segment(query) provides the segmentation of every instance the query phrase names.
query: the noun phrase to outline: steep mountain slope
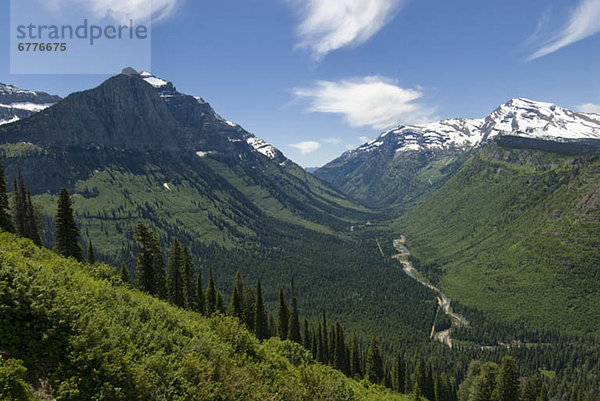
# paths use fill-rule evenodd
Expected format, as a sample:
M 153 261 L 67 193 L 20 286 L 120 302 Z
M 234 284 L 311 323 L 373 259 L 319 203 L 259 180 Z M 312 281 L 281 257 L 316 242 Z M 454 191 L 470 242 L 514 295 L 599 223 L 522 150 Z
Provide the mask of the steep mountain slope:
M 380 207 L 394 204 L 404 206 L 411 204 L 414 200 L 436 188 L 455 172 L 460 165 L 472 154 L 473 150 L 493 140 L 515 147 L 536 148 L 551 150 L 556 142 L 560 143 L 562 151 L 569 150 L 576 153 L 583 153 L 600 149 L 600 115 L 573 112 L 549 103 L 536 102 L 525 99 L 513 99 L 497 109 L 484 119 L 456 119 L 421 125 L 405 126 L 383 133 L 380 137 L 365 144 L 355 150 L 350 151 L 315 172 L 316 176 L 323 179 L 354 198 L 366 204 Z
M 261 344 L 234 319 L 221 316 L 210 318 L 176 308 L 130 288 L 115 277 L 111 267 L 82 265 L 37 248 L 27 241 L 0 231 L 0 368 L 7 358 L 21 359 L 28 370 L 25 376 L 13 375 L 7 378 L 12 381 L 25 380 L 37 391 L 34 399 L 87 400 L 268 400 L 407 400 L 408 396 L 398 395 L 379 387 L 368 388 L 337 371 L 314 362 L 310 353 L 294 343 L 272 339 Z M 11 389 L 2 387 L 0 393 L 4 394 Z
M 11 123 L 27 117 L 52 105 L 60 101 L 60 97 L 51 95 L 44 92 L 36 92 L 17 88 L 13 86 L 7 85 L 0 83 L 0 125 Z
M 521 322 L 527 327 L 560 329 L 600 333 L 596 300 L 600 295 L 600 159 L 598 154 L 574 155 L 568 149 L 566 153 L 549 152 L 522 148 L 517 149 L 493 142 L 486 145 L 472 157 L 437 191 L 394 223 L 395 230 L 407 234 L 411 251 L 424 271 L 434 278 L 451 298 L 463 304 L 483 310 L 498 319 Z
M 64 186 L 71 191 L 84 246 L 92 239 L 98 259 L 116 264 L 125 262 L 133 272 L 138 249 L 133 233 L 138 223 L 144 223 L 158 233 L 165 249 L 175 237 L 190 248 L 205 280 L 211 267 L 218 285 L 227 290 L 237 269 L 251 281 L 260 278 L 265 286 L 267 302 L 277 302 L 277 287 L 294 276 L 298 290 L 305 294 L 306 305 L 299 305 L 310 316 L 318 316 L 324 309 L 332 319 L 341 319 L 351 327 L 369 333 L 388 333 L 385 340 L 415 342 L 424 339 L 435 311 L 435 299 L 430 291 L 419 287 L 398 270 L 396 264 L 380 254 L 376 242 L 378 233 L 372 232 L 363 237 L 349 228 L 373 218 L 374 213 L 357 205 L 288 159 L 279 151 L 234 123 L 224 120 L 202 99 L 180 93 L 165 80 L 145 74 L 119 74 L 91 90 L 72 94 L 57 104 L 28 118 L 0 128 L 0 145 L 9 182 L 21 171 L 38 204 L 43 206 L 45 213 L 44 243 L 52 248 L 57 191 Z M 377 272 L 371 280 L 364 281 L 365 270 Z

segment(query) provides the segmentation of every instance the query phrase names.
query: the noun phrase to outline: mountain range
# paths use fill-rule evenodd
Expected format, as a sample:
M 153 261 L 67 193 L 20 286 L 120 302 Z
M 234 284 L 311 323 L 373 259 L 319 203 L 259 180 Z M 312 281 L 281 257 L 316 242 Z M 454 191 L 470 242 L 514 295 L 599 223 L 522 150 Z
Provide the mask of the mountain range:
M 600 115 L 570 111 L 553 104 L 523 99 L 513 99 L 499 107 L 483 119 L 451 119 L 429 124 L 404 126 L 384 132 L 377 138 L 355 149 L 349 151 L 316 171 L 315 175 L 354 198 L 368 205 L 377 207 L 409 204 L 432 189 L 438 188 L 447 178 L 451 176 L 473 151 L 493 141 L 515 147 L 549 150 L 560 148 L 560 152 L 584 153 L 600 151 Z

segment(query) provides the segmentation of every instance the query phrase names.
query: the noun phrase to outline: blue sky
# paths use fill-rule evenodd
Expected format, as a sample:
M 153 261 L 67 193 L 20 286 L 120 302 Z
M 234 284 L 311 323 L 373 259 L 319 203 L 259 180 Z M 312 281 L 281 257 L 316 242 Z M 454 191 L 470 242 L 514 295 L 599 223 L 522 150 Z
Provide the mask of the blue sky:
M 600 0 L 506 0 L 502 1 L 390 0 L 154 0 L 154 8 L 161 13 L 152 30 L 152 73 L 172 81 L 179 91 L 202 97 L 211 103 L 218 113 L 278 147 L 289 157 L 305 166 L 321 165 L 368 138 L 374 138 L 387 127 L 454 117 L 482 117 L 511 98 L 524 97 L 556 103 L 568 108 L 600 112 Z M 5 28 L 0 35 L 0 46 L 5 54 L 0 65 L 0 82 L 62 95 L 96 86 L 106 79 L 107 75 L 11 75 L 9 67 L 9 2 L 4 0 L 0 10 L 0 24 Z M 140 0 L 87 0 L 96 5 L 126 4 L 133 11 Z M 51 0 L 67 7 L 70 0 Z

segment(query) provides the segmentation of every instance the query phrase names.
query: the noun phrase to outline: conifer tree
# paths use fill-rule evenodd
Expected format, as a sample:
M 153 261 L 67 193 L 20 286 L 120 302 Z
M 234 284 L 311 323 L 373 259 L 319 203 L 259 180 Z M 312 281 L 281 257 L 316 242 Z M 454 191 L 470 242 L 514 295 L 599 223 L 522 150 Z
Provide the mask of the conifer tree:
M 395 361 L 394 378 L 394 390 L 401 393 L 405 393 L 405 363 L 401 354 L 398 355 Z
M 232 316 L 237 317 L 240 321 L 244 322 L 243 296 L 244 296 L 243 290 L 243 286 L 239 270 L 236 274 L 233 289 L 231 300 L 229 307 L 228 314 Z
M 14 233 L 15 229 L 12 218 L 10 212 L 10 206 L 7 191 L 4 169 L 0 159 L 0 229 L 9 232 Z
M 231 300 L 229 307 L 228 314 L 229 315 L 240 319 L 241 322 L 243 318 L 243 312 L 241 302 L 241 296 L 238 292 L 238 288 L 234 285 Z
M 206 312 L 207 316 L 210 316 L 217 311 L 217 292 L 214 283 L 214 279 L 212 273 L 212 267 L 209 270 L 209 280 L 208 287 L 206 291 Z
M 222 293 L 219 291 L 217 291 L 216 311 L 220 313 L 225 314 L 226 312 L 223 299 Z
M 172 242 L 167 270 L 167 300 L 178 307 L 184 307 L 184 282 L 182 272 L 184 263 L 182 250 L 177 239 Z
M 40 233 L 40 225 L 37 212 L 35 209 L 32 201 L 30 192 L 26 190 L 26 204 L 27 208 L 26 215 L 26 237 L 32 240 L 36 245 L 41 246 L 42 244 Z M 81 250 L 78 244 L 79 249 Z
M 261 341 L 267 339 L 268 333 L 268 325 L 266 313 L 263 299 L 262 294 L 260 279 L 257 284 L 257 288 L 255 314 L 254 331 L 257 338 Z
M 521 395 L 521 401 L 536 401 L 541 392 L 541 387 L 542 381 L 538 375 L 535 375 L 528 378 L 525 382 Z
M 323 338 L 323 330 L 321 322 L 318 327 L 317 334 L 317 341 L 316 339 L 317 347 L 317 360 L 322 363 L 326 363 L 325 356 L 325 348 Z
M 184 300 L 183 305 L 185 309 L 192 310 L 195 308 L 197 291 L 196 287 L 195 274 L 195 268 L 189 248 L 185 245 L 182 252 L 183 262 L 183 268 L 182 275 L 184 283 L 183 288 L 183 298 Z
M 17 234 L 22 237 L 26 237 L 27 231 L 26 227 L 27 211 L 27 206 L 25 196 L 25 189 L 23 179 L 20 173 L 19 175 L 19 181 L 18 184 L 16 178 L 13 182 L 13 193 L 12 202 L 13 216 L 15 229 Z
M 279 293 L 279 298 L 278 321 L 278 336 L 283 340 L 287 339 L 287 334 L 289 326 L 289 322 L 288 320 L 289 316 L 289 312 L 285 298 L 284 292 L 282 288 L 280 288 Z
M 94 265 L 96 262 L 95 255 L 92 242 L 90 239 L 89 242 L 87 252 L 87 263 L 91 265 Z
M 274 317 L 272 313 L 268 313 L 268 336 L 269 338 L 278 336 L 277 331 L 277 325 L 276 325 Z
M 130 284 L 129 272 L 127 267 L 124 262 L 123 264 L 122 262 L 119 274 L 121 281 L 125 284 Z
M 416 380 L 415 379 L 413 390 L 413 395 L 412 399 L 415 401 L 420 401 L 421 399 L 421 392 L 418 381 Z
M 139 290 L 166 299 L 166 290 L 164 274 L 164 267 L 159 239 L 157 235 L 149 230 L 144 224 L 140 223 L 137 227 L 135 233 L 135 239 L 140 245 L 141 251 L 137 258 L 136 271 L 136 285 Z
M 383 362 L 380 351 L 378 342 L 375 336 L 373 336 L 368 349 L 365 370 L 365 377 L 370 381 L 375 384 L 380 383 L 383 378 Z
M 473 381 L 470 389 L 469 390 L 468 401 L 488 401 L 492 400 L 492 395 L 496 386 L 496 377 L 498 369 L 496 364 L 487 362 L 481 365 L 481 371 L 477 377 Z M 518 394 L 517 399 L 518 401 Z
M 515 359 L 509 356 L 505 356 L 502 360 L 501 366 L 496 379 L 496 387 L 493 393 L 492 397 L 494 401 L 518 401 L 520 396 L 520 380 L 519 369 Z
M 322 322 L 321 326 L 322 330 L 322 346 L 323 358 L 322 363 L 327 364 L 330 362 L 329 345 L 328 332 L 326 316 L 325 312 L 323 310 L 322 315 Z
M 244 290 L 244 315 L 243 319 L 249 331 L 255 332 L 254 331 L 255 312 L 256 304 L 255 297 L 252 288 L 246 287 Z
M 202 283 L 202 279 L 201 272 L 199 272 L 198 275 L 197 279 L 196 292 L 196 303 L 195 307 L 197 312 L 202 314 L 206 314 L 206 309 L 204 291 Z
M 288 331 L 287 338 L 291 341 L 301 344 L 302 340 L 300 332 L 300 326 L 298 313 L 297 306 L 297 301 L 294 295 L 291 301 L 291 305 L 289 319 L 289 327 Z
M 303 344 L 304 348 L 310 351 L 312 348 L 311 344 L 312 334 L 311 335 L 309 324 L 307 319 L 305 317 L 304 322 L 304 327 Z
M 355 335 L 353 337 L 351 351 L 350 362 L 350 366 L 351 366 L 350 370 L 353 377 L 363 377 L 363 374 L 360 360 L 361 360 L 359 344 L 358 340 Z
M 66 188 L 61 188 L 59 197 L 56 218 L 56 227 L 55 231 L 56 249 L 57 253 L 67 258 L 71 257 L 80 262 L 82 258 L 82 249 L 78 242 L 79 234 L 79 230 L 75 221 L 72 205 L 69 193 Z

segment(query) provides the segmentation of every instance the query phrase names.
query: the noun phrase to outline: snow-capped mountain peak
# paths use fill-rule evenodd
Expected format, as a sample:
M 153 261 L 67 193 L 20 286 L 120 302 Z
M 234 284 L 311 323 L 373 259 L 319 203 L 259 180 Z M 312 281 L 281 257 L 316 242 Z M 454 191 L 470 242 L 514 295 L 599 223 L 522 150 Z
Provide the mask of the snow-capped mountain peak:
M 498 108 L 487 117 L 483 129 L 488 139 L 501 135 L 506 135 L 537 139 L 563 142 L 568 140 L 587 139 L 600 139 L 600 115 L 575 112 L 550 103 L 539 102 L 521 98 L 511 100 Z
M 483 119 L 450 119 L 432 123 L 401 126 L 399 128 L 386 131 L 377 138 L 347 153 L 350 155 L 381 150 L 384 145 L 393 147 L 395 152 L 416 151 L 453 148 L 469 150 L 500 136 L 512 136 L 549 141 L 564 142 L 589 139 L 600 140 L 600 114 L 574 112 L 551 103 L 539 102 L 523 98 L 515 98 L 499 107 Z

